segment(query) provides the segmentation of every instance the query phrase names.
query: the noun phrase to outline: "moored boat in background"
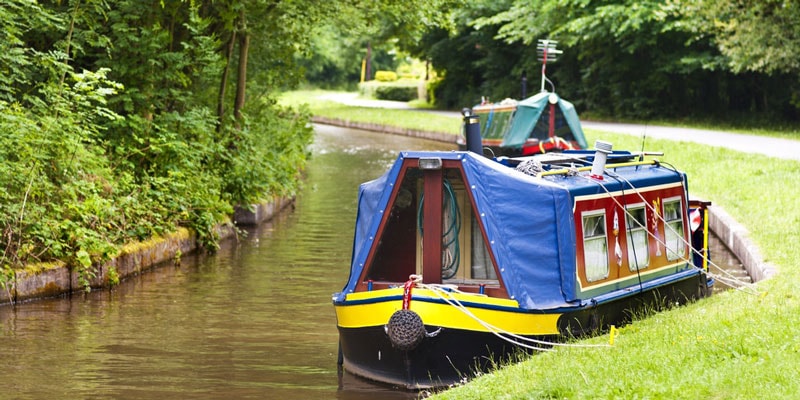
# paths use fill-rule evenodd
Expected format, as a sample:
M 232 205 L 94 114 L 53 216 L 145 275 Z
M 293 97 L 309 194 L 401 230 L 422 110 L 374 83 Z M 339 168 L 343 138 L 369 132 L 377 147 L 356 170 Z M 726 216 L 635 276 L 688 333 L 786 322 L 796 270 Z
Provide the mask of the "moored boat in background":
M 577 112 L 571 103 L 559 97 L 556 93 L 544 91 L 520 101 L 508 99 L 498 103 L 485 103 L 472 108 L 473 115 L 480 116 L 482 144 L 493 156 L 521 156 L 568 150 L 586 149 L 587 145 Z
M 521 156 L 568 150 L 587 149 L 587 144 L 578 115 L 573 104 L 561 98 L 555 91 L 555 87 L 546 76 L 546 65 L 548 61 L 554 61 L 561 51 L 556 49 L 556 40 L 538 40 L 539 59 L 542 63 L 541 82 L 541 91 L 535 95 L 526 98 L 527 82 L 523 77 L 522 100 L 506 99 L 498 103 L 494 103 L 484 100 L 478 105 L 472 106 L 472 113 L 480 119 L 480 130 L 482 141 L 482 148 L 493 157 L 506 156 Z M 466 142 L 465 138 L 459 138 L 459 148 L 464 151 Z M 551 83 L 551 92 L 544 89 L 546 81 Z

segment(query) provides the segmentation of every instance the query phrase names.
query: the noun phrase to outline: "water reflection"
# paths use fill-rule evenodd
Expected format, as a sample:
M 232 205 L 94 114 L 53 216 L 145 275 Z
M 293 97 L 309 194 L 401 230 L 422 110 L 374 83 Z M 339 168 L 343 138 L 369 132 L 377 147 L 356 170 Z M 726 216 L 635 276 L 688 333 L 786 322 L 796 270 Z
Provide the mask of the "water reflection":
M 716 293 L 736 287 L 741 287 L 742 285 L 737 283 L 737 281 L 743 284 L 751 284 L 752 280 L 745 270 L 742 264 L 725 245 L 719 237 L 712 233 L 709 237 L 709 252 L 712 265 L 708 268 L 713 275 L 720 277 L 715 282 L 713 292 Z
M 416 398 L 414 394 L 368 383 L 347 374 L 340 377 L 336 364 L 338 337 L 330 294 L 340 289 L 348 278 L 358 185 L 382 174 L 402 149 L 452 149 L 444 144 L 317 125 L 317 137 L 305 184 L 292 212 L 286 212 L 272 222 L 251 230 L 239 241 L 226 241 L 216 256 L 185 255 L 179 265 L 169 265 L 126 281 L 113 290 L 0 307 L 1 349 L 5 362 L 0 365 L 5 394 L 16 399 L 79 398 L 151 399 L 156 398 L 227 399 L 267 398 L 284 399 L 396 399 Z

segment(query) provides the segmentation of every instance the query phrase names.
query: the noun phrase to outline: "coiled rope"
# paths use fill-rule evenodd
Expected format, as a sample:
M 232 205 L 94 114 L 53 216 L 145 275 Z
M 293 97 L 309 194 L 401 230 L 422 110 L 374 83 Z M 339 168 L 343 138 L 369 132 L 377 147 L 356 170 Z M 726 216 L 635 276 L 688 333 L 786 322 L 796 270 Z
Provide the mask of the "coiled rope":
M 459 235 L 462 225 L 461 214 L 455 192 L 448 180 L 444 179 L 443 187 L 445 192 L 444 203 L 444 213 L 443 218 L 446 229 L 442 234 L 442 279 L 449 279 L 457 274 L 460 262 L 460 246 Z M 423 216 L 424 192 L 420 197 L 417 217 L 420 236 L 423 237 Z

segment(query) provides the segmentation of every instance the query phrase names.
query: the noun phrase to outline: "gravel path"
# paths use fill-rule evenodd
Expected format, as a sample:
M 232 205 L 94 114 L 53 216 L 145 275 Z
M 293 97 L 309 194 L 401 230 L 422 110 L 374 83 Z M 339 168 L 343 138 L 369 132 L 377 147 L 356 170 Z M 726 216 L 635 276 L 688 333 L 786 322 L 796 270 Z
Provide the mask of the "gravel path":
M 698 143 L 711 146 L 722 147 L 744 152 L 763 154 L 772 157 L 785 159 L 800 160 L 800 140 L 794 140 L 716 131 L 684 128 L 631 124 L 585 121 L 580 121 L 583 127 L 589 129 L 640 136 L 644 133 L 648 137 L 681 141 Z

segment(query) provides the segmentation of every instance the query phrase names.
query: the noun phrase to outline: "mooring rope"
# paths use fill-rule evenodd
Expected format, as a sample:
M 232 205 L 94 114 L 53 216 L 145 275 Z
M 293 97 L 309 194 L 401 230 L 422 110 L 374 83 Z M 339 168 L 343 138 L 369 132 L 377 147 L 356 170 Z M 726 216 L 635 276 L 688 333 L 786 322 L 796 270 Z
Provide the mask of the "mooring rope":
M 735 289 L 749 294 L 756 295 L 760 294 L 754 284 L 742 281 L 728 271 L 716 264 L 704 253 L 698 253 L 698 255 L 710 265 L 717 269 L 722 275 L 707 271 L 710 276 L 723 282 Z M 672 231 L 671 232 L 682 239 L 683 243 L 691 249 L 692 247 L 689 243 L 670 226 L 666 222 L 657 212 L 656 215 L 661 219 L 664 226 Z M 624 181 L 630 186 L 633 187 L 631 182 L 615 173 L 607 171 L 611 176 Z M 641 194 L 640 192 L 635 191 L 638 196 L 645 202 L 646 207 L 650 207 L 651 211 L 655 212 L 655 208 L 648 203 Z M 748 289 L 746 290 L 740 289 L 744 287 Z M 662 243 L 666 248 L 666 243 Z M 689 260 L 685 259 L 683 260 L 689 262 Z M 752 293 L 748 291 L 752 289 Z
M 447 285 L 425 284 L 420 281 L 414 281 L 418 288 L 427 289 L 436 295 L 448 304 L 454 307 L 481 325 L 494 335 L 512 344 L 525 348 L 538 351 L 552 351 L 552 349 L 535 346 L 531 344 L 555 347 L 610 347 L 610 344 L 587 344 L 567 343 L 548 341 L 527 337 L 510 332 L 486 322 L 474 314 L 455 297 L 452 293 L 452 288 Z M 413 279 L 414 275 L 409 278 Z M 459 291 L 455 292 L 464 293 Z
M 758 295 L 760 294 L 752 283 L 745 282 L 739 279 L 715 263 L 704 253 L 698 253 L 707 263 L 721 272 L 724 276 L 719 275 L 710 271 L 706 271 L 708 275 L 725 283 L 735 289 L 751 295 Z M 680 234 L 671 227 L 660 213 L 644 197 L 629 180 L 607 169 L 604 170 L 608 175 L 625 182 L 637 196 L 641 199 L 645 206 L 659 221 L 665 228 L 670 230 L 675 236 L 680 238 L 684 245 L 691 249 L 691 244 Z M 592 182 L 601 187 L 610 197 L 615 204 L 622 209 L 625 215 L 631 215 L 627 208 L 622 205 L 611 193 L 605 185 L 594 179 L 577 173 L 574 175 Z M 666 241 L 661 239 L 634 218 L 631 218 L 635 223 L 646 231 L 659 245 L 663 245 L 665 249 L 668 249 Z M 691 263 L 692 261 L 681 255 L 681 260 Z

